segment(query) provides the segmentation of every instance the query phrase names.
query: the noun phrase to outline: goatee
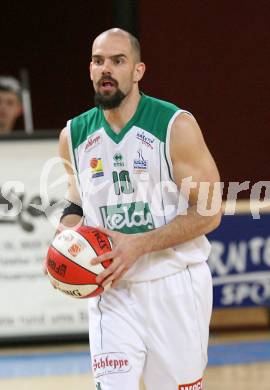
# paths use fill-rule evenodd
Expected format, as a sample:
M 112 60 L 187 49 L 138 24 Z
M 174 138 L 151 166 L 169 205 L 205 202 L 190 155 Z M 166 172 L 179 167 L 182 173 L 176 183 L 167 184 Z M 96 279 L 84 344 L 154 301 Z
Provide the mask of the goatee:
M 95 105 L 100 107 L 105 110 L 113 109 L 119 107 L 122 101 L 125 97 L 125 94 L 119 89 L 117 89 L 115 93 L 112 95 L 105 95 L 98 93 L 100 92 L 95 92 L 95 98 L 94 96 L 95 104 Z

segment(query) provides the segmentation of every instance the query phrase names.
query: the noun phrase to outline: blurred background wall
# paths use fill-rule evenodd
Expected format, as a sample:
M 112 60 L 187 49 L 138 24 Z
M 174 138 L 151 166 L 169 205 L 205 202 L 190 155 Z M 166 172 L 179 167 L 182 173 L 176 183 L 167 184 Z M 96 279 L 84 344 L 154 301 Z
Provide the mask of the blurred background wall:
M 198 119 L 208 144 L 218 164 L 224 181 L 266 180 L 269 174 L 267 146 L 270 140 L 269 129 L 270 114 L 268 107 L 270 99 L 269 63 L 270 55 L 269 27 L 267 22 L 270 18 L 270 1 L 264 0 L 213 1 L 183 0 L 162 2 L 153 0 L 129 1 L 66 1 L 58 3 L 20 2 L 11 1 L 1 4 L 1 28 L 2 32 L 0 74 L 18 75 L 19 69 L 25 68 L 29 70 L 35 129 L 61 129 L 69 118 L 88 109 L 93 103 L 93 94 L 88 74 L 91 42 L 96 35 L 107 28 L 121 24 L 128 11 L 123 8 L 123 4 L 133 4 L 136 18 L 133 28 L 140 38 L 144 60 L 148 67 L 142 86 L 145 93 L 171 101 L 193 112 Z M 116 5 L 122 3 L 122 20 L 115 11 Z M 248 197 L 248 191 L 244 191 L 239 197 Z
M 270 42 L 269 28 L 270 12 L 270 1 L 264 0 L 213 1 L 215 0 L 199 1 L 194 0 L 157 2 L 151 1 L 141 1 L 140 16 L 140 32 L 144 58 L 149 67 L 144 84 L 146 92 L 175 102 L 193 112 L 198 119 L 208 144 L 218 164 L 224 181 L 265 180 L 269 177 L 269 159 L 267 151 L 270 140 L 269 130 L 270 120 L 270 80 L 269 76 Z M 247 196 L 248 191 L 242 195 Z
M 105 4 L 97 1 L 93 7 L 93 1 L 70 1 L 42 3 L 33 1 L 17 2 L 10 1 L 1 4 L 1 27 L 3 31 L 1 50 L 0 74 L 10 74 L 17 75 L 20 68 L 26 68 L 29 73 L 35 129 L 62 129 L 66 121 L 81 112 L 86 111 L 92 103 L 92 90 L 88 74 L 88 68 L 91 52 L 91 42 L 97 34 L 112 25 L 112 6 L 110 1 Z

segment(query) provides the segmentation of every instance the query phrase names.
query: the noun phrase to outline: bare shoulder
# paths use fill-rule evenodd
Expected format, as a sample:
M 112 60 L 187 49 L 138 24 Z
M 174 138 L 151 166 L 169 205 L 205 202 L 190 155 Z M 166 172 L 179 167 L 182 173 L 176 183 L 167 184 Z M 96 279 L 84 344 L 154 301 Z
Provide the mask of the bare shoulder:
M 71 159 L 69 150 L 68 131 L 66 127 L 62 129 L 62 130 L 59 137 L 59 154 L 63 161 L 65 167 L 68 173 L 72 173 L 73 169 L 71 167 Z
M 68 139 L 68 132 L 66 127 L 62 129 L 59 138 L 59 153 L 62 158 L 70 160 L 69 150 Z
M 59 144 L 64 146 L 68 146 L 68 132 L 67 127 L 66 127 L 62 129 L 60 133 L 59 140 Z
M 171 140 L 171 155 L 173 160 L 180 155 L 184 158 L 187 157 L 191 157 L 190 152 L 193 151 L 193 153 L 201 153 L 207 148 L 204 140 L 202 132 L 195 118 L 191 115 L 187 113 L 182 113 L 176 117 L 172 127 Z
M 179 183 L 183 178 L 191 176 L 197 181 L 205 181 L 210 182 L 219 181 L 219 174 L 214 160 L 206 144 L 201 130 L 195 118 L 191 115 L 187 113 L 181 113 L 175 120 L 173 124 L 170 143 L 170 151 L 175 179 Z

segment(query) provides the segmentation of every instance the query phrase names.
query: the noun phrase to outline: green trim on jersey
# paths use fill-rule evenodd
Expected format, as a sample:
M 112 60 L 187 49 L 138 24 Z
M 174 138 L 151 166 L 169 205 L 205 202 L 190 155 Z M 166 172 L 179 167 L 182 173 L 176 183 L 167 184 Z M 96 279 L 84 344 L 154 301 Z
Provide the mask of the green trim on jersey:
M 174 113 L 180 109 L 173 104 L 168 102 L 164 101 L 142 94 L 137 109 L 134 115 L 121 131 L 117 134 L 113 131 L 108 123 L 105 118 L 102 109 L 101 111 L 103 119 L 103 125 L 105 130 L 108 135 L 115 143 L 119 143 L 132 126 L 134 125 L 141 128 L 146 131 L 152 134 L 161 141 L 164 142 L 166 141 L 167 128 L 170 120 Z
M 93 108 L 72 119 L 71 124 L 71 130 L 72 144 L 74 150 L 89 137 L 88 136 L 94 133 L 94 132 L 102 127 L 102 120 L 101 111 L 97 108 Z
M 134 115 L 119 133 L 115 133 L 107 122 L 102 109 L 98 108 L 94 108 L 72 119 L 71 124 L 71 133 L 73 149 L 75 149 L 96 131 L 103 127 L 108 136 L 117 144 L 120 143 L 128 131 L 134 126 L 136 126 L 152 134 L 161 141 L 165 143 L 169 121 L 172 117 L 179 109 L 177 106 L 171 103 L 148 96 L 141 93 L 141 97 L 136 111 Z
M 133 125 L 137 125 L 137 119 L 142 115 L 146 96 L 142 95 L 134 115 L 133 116 L 128 122 L 121 130 L 119 133 L 115 133 L 111 128 L 104 115 L 103 110 L 100 109 L 100 110 L 102 117 L 102 124 L 107 134 L 114 142 L 118 144 L 123 138 Z
M 166 163 L 168 170 L 169 176 L 172 181 L 174 181 L 173 176 L 172 178 L 172 174 L 168 160 L 166 149 L 166 144 L 164 141 L 164 155 Z
M 168 126 L 170 121 L 172 117 L 176 112 L 180 110 L 177 106 L 171 103 L 148 96 L 143 95 L 145 99 L 145 103 L 142 115 L 139 119 L 136 125 L 152 134 L 161 141 L 165 143 L 166 139 Z

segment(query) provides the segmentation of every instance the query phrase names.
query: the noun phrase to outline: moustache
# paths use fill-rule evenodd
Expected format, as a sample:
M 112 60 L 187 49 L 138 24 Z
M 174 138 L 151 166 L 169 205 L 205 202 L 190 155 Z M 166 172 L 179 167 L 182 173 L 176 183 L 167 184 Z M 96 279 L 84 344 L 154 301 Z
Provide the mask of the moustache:
M 115 86 L 117 87 L 118 86 L 118 82 L 113 78 L 110 76 L 104 76 L 97 82 L 99 83 L 97 83 L 99 87 L 103 85 L 103 84 L 107 82 L 111 83 Z

